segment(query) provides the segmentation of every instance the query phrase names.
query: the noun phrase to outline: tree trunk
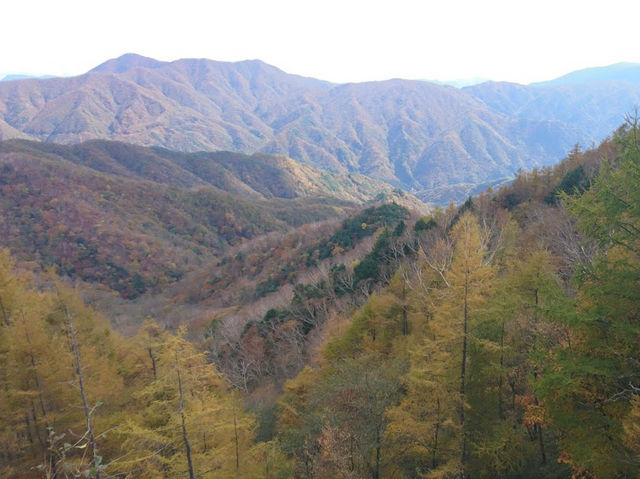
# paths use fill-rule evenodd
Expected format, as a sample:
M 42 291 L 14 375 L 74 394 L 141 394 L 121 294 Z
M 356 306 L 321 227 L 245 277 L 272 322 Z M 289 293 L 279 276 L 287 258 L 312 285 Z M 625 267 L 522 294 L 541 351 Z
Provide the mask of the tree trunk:
M 73 324 L 72 319 L 67 306 L 63 304 L 71 339 L 72 351 L 74 355 L 75 363 L 75 368 L 78 379 L 81 395 L 84 413 L 87 426 L 87 436 L 89 440 L 89 445 L 92 451 L 93 463 L 95 470 L 95 478 L 100 479 L 100 467 L 101 459 L 99 456 L 95 437 L 91 419 L 91 415 L 92 411 L 88 404 L 84 382 L 81 358 L 77 338 L 77 332 Z
M 34 457 L 35 458 L 37 458 L 37 453 L 34 447 L 34 443 L 33 436 L 31 432 L 31 426 L 28 413 L 26 413 L 24 418 L 25 424 L 25 432 L 30 445 L 31 450 Z
M 408 320 L 408 316 L 406 300 L 406 280 L 403 280 L 402 295 L 402 334 L 405 336 L 409 334 Z
M 177 353 L 176 354 L 176 365 L 178 377 L 179 397 L 179 406 L 180 412 L 183 441 L 185 448 L 187 459 L 188 468 L 189 474 L 189 479 L 195 479 L 195 475 L 192 461 L 191 452 L 191 447 L 189 442 L 188 437 L 186 426 L 186 421 L 184 411 L 184 401 L 183 392 L 180 369 L 179 367 Z
M 157 378 L 157 375 L 156 360 L 153 354 L 152 348 L 151 347 L 147 348 L 147 349 L 150 359 L 151 359 L 153 376 L 154 380 L 158 379 Z
M 498 389 L 498 415 L 499 419 L 504 420 L 503 392 L 503 386 L 504 378 L 503 380 L 504 362 L 504 345 L 505 325 L 505 321 L 503 320 L 501 325 L 500 346 L 500 369 Z
M 375 467 L 373 473 L 373 479 L 379 479 L 380 477 L 380 466 L 381 456 L 380 435 L 380 431 L 376 429 L 376 448 Z
M 233 399 L 233 413 L 234 435 L 235 446 L 236 468 L 236 476 L 240 475 L 239 474 L 239 442 L 237 424 L 236 409 L 235 396 Z
M 437 410 L 436 408 L 437 417 L 434 434 L 434 443 L 432 453 L 432 468 L 435 469 L 437 465 L 437 455 L 439 435 L 440 423 L 440 399 L 439 396 L 436 400 Z
M 541 458 L 541 464 L 544 465 L 546 464 L 546 454 L 544 441 L 543 432 L 542 428 L 540 424 L 535 424 L 535 430 L 538 437 L 538 440 Z M 537 336 L 537 314 L 539 303 L 539 299 L 538 290 L 537 287 L 534 291 L 534 299 L 535 303 L 534 318 L 535 336 Z M 538 399 L 536 394 L 534 392 L 534 403 L 537 407 L 539 404 Z M 537 370 L 534 370 L 534 381 L 537 381 L 538 375 Z M 535 342 L 533 348 L 535 349 Z
M 3 301 L 2 302 L 2 298 L 0 295 L 0 312 L 1 312 L 4 323 L 6 326 L 10 326 L 10 321 L 6 312 Z
M 43 450 L 46 448 L 45 442 L 41 435 L 36 410 L 35 403 L 31 400 L 32 412 L 33 420 L 35 433 L 37 438 L 40 445 Z
M 46 418 L 47 414 L 43 395 L 43 391 L 36 365 L 34 353 L 28 332 L 25 329 L 25 338 L 29 347 L 29 353 L 30 363 L 33 371 L 35 384 L 38 391 L 39 404 L 43 419 L 45 420 L 45 427 L 47 431 L 50 426 Z M 34 420 L 36 431 L 39 441 L 43 448 L 45 447 L 44 441 L 41 437 L 36 411 L 36 408 L 32 400 L 32 407 Z
M 539 446 L 541 457 L 541 464 L 544 465 L 546 464 L 546 456 L 544 440 L 543 435 L 543 430 L 541 426 L 542 425 L 536 424 L 535 426 L 538 437 Z
M 465 479 L 466 475 L 465 471 L 466 461 L 466 440 L 465 417 L 466 378 L 467 341 L 468 327 L 468 306 L 469 278 L 470 272 L 467 267 L 465 278 L 464 293 L 463 305 L 464 303 L 463 316 L 463 334 L 461 370 L 460 383 L 460 423 L 462 439 L 460 461 L 460 478 Z

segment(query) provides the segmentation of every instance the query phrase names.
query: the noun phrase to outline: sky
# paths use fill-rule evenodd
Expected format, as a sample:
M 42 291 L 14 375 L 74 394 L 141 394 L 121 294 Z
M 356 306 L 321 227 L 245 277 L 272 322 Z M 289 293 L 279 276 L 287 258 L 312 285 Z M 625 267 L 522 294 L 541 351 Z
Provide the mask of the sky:
M 574 70 L 626 61 L 639 63 L 638 32 L 639 2 L 632 0 L 582 1 L 566 0 L 386 0 L 210 0 L 206 1 L 186 0 L 6 0 L 0 10 L 0 78 L 7 74 L 20 74 L 69 76 L 81 74 L 109 59 L 128 53 L 135 53 L 165 61 L 187 58 L 206 58 L 225 61 L 260 59 L 285 71 L 339 83 L 380 80 L 393 78 L 447 80 L 478 78 L 527 83 L 551 79 Z

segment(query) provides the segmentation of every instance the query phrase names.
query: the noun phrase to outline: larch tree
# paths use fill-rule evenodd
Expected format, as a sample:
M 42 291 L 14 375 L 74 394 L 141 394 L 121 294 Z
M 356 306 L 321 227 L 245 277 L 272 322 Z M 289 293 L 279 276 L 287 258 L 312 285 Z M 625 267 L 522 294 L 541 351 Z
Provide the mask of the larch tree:
M 467 466 L 469 455 L 468 397 L 470 349 L 475 327 L 482 315 L 487 295 L 494 277 L 494 268 L 487 263 L 479 225 L 472 213 L 466 211 L 452 228 L 450 235 L 455 245 L 450 268 L 438 273 L 442 278 L 442 288 L 433 291 L 433 316 L 428 320 L 424 336 L 415 347 L 411 356 L 411 365 L 407 378 L 408 393 L 404 401 L 390 413 L 393 420 L 390 430 L 391 434 L 412 438 L 414 461 L 427 477 L 458 477 L 462 479 L 468 476 Z
M 472 364 L 472 382 L 469 400 L 472 405 L 470 419 L 474 449 L 471 465 L 474 471 L 484 471 L 495 476 L 520 473 L 532 468 L 552 478 L 563 467 L 558 467 L 553 431 L 545 431 L 548 424 L 543 403 L 538 398 L 536 387 L 553 357 L 550 352 L 566 339 L 567 331 L 562 322 L 572 313 L 573 301 L 566 298 L 560 279 L 554 273 L 551 257 L 547 251 L 530 245 L 520 245 L 503 258 L 501 274 L 496 279 L 488 304 L 486 317 L 478 324 L 471 353 L 475 360 Z
M 50 311 L 52 303 L 49 295 L 29 290 L 26 282 L 18 275 L 9 256 L 5 253 L 0 256 L 0 294 L 3 298 L 3 312 L 7 320 L 0 328 L 0 379 L 2 391 L 0 406 L 4 414 L 1 430 L 3 463 L 10 467 L 2 472 L 10 477 L 11 464 L 19 464 L 27 469 L 37 466 L 48 449 L 48 429 L 54 421 L 64 421 L 62 410 L 67 403 L 69 388 L 65 387 L 70 374 L 50 359 L 52 352 L 60 352 L 62 362 L 65 356 L 64 338 L 52 331 L 44 321 Z
M 624 434 L 623 439 L 626 446 L 631 453 L 630 456 L 630 460 L 637 468 L 639 472 L 638 477 L 640 477 L 640 389 L 634 393 L 634 394 L 631 400 L 631 410 L 625 418 L 623 422 Z
M 319 454 L 321 461 L 318 468 L 323 472 L 316 477 L 364 477 L 375 479 L 391 476 L 397 464 L 391 437 L 385 433 L 389 422 L 386 410 L 398 403 L 402 395 L 402 385 L 400 379 L 405 369 L 404 361 L 388 359 L 378 354 L 372 353 L 353 358 L 346 358 L 326 365 L 314 395 L 314 409 L 320 412 L 323 422 Z
M 149 353 L 149 368 L 151 372 L 145 384 L 136 395 L 136 413 L 121 430 L 124 448 L 128 455 L 124 461 L 131 474 L 141 478 L 172 477 L 207 478 L 245 477 L 249 470 L 250 455 L 246 453 L 253 436 L 253 423 L 250 417 L 243 412 L 239 401 L 230 390 L 225 380 L 195 347 L 183 337 L 184 331 L 175 336 L 168 333 L 154 331 L 146 348 Z
M 106 467 L 99 453 L 98 441 L 105 445 L 105 452 L 110 452 L 105 433 L 113 424 L 111 413 L 119 409 L 114 398 L 119 396 L 121 383 L 115 368 L 116 358 L 112 332 L 107 324 L 100 321 L 70 290 L 57 286 L 57 293 L 32 289 L 27 281 L 23 281 L 5 256 L 0 261 L 1 294 L 9 323 L 3 327 L 0 341 L 3 345 L 0 357 L 0 365 L 3 394 L 1 398 L 4 421 L 1 435 L 7 446 L 4 450 L 8 469 L 2 471 L 9 477 L 19 473 L 26 478 L 30 473 L 54 477 L 73 477 L 78 474 L 98 478 Z M 106 409 L 106 415 L 96 409 Z M 104 408 L 100 407 L 104 402 L 109 404 Z

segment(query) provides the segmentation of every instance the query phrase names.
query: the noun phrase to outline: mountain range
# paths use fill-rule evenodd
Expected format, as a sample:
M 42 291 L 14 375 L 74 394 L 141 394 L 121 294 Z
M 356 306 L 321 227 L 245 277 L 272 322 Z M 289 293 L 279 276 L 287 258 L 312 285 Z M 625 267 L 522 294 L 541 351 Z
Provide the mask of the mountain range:
M 84 75 L 68 78 L 30 79 L 0 82 L 0 139 L 17 138 L 72 144 L 93 139 L 108 139 L 148 146 L 159 146 L 184 152 L 226 150 L 250 154 L 258 152 L 282 154 L 300 162 L 337 172 L 357 172 L 408 190 L 428 200 L 463 198 L 480 185 L 498 183 L 513 176 L 518 170 L 556 163 L 577 143 L 589 145 L 608 135 L 640 101 L 640 65 L 626 64 L 574 73 L 553 81 L 528 86 L 501 82 L 488 82 L 460 89 L 417 80 L 401 80 L 340 84 L 289 74 L 257 60 L 230 63 L 188 58 L 166 63 L 131 53 L 103 63 Z
M 150 290 L 158 290 L 202 264 L 207 264 L 233 247 L 269 232 L 284 232 L 307 223 L 340 218 L 362 204 L 376 200 L 418 201 L 405 194 L 398 197 L 390 185 L 356 174 L 334 174 L 297 163 L 286 157 L 264 154 L 246 155 L 228 152 L 182 153 L 103 140 L 95 140 L 70 146 L 24 140 L 0 141 L 0 248 L 9 247 L 17 257 L 44 267 L 55 265 L 59 273 L 90 282 L 104 284 L 130 298 Z
M 21 80 L 28 79 L 42 79 L 55 78 L 51 75 L 38 75 L 14 74 L 8 74 L 0 78 L 0 82 L 9 81 Z

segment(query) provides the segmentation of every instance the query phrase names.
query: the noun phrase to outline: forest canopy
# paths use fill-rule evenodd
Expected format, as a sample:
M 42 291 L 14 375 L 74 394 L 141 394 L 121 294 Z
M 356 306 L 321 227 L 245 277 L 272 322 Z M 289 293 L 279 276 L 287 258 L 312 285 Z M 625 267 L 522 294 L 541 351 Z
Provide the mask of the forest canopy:
M 289 302 L 267 311 L 260 320 L 243 324 L 235 338 L 228 339 L 221 320 L 214 318 L 206 331 L 171 327 L 148 318 L 131 337 L 113 330 L 107 318 L 84 304 L 78 293 L 52 274 L 24 272 L 5 250 L 0 256 L 0 476 L 22 478 L 226 478 L 584 478 L 599 479 L 640 477 L 640 136 L 637 121 L 631 121 L 602 144 L 586 151 L 576 146 L 558 166 L 521 173 L 511 185 L 473 197 L 462 206 L 436 210 L 421 219 L 395 204 L 370 208 L 342 222 L 334 232 L 302 249 L 304 267 L 318 267 L 319 274 L 302 282 L 290 271 L 255 290 L 260 301 L 291 283 Z

